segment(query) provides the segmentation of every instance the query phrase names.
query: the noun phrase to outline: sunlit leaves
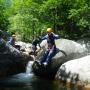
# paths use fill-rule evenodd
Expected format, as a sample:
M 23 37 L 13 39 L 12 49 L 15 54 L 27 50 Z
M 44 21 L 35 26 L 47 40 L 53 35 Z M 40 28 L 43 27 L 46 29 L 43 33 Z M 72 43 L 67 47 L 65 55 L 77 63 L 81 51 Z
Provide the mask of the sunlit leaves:
M 87 27 L 89 31 L 89 29 L 88 27 L 90 24 L 90 9 L 89 0 L 8 0 L 8 3 L 11 3 L 10 6 L 6 5 L 8 8 L 9 9 L 4 9 L 4 12 L 2 16 L 4 15 L 5 17 L 7 16 L 10 23 L 10 25 L 8 27 L 8 31 L 10 32 L 15 31 L 19 34 L 20 34 L 22 39 L 26 41 L 27 40 L 32 39 L 33 36 L 35 36 L 35 34 L 39 34 L 43 32 L 44 33 L 46 32 L 46 28 L 49 27 L 53 27 L 59 33 L 60 31 L 61 36 L 65 37 L 68 36 L 68 38 L 72 38 L 72 37 L 76 38 L 81 35 L 78 33 L 80 32 L 84 33 L 82 31 L 86 30 Z M 2 11 L 2 10 L 0 11 L 1 13 Z M 0 0 L 2 1 L 4 0 Z M 75 37 L 74 36 L 75 34 Z

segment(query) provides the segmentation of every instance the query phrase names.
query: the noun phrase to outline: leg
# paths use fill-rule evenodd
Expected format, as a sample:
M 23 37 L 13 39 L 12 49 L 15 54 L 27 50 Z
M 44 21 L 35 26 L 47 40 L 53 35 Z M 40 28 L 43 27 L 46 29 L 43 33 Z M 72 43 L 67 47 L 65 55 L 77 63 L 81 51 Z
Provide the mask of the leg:
M 46 59 L 49 53 L 49 52 L 48 48 L 43 55 L 43 58 L 42 56 L 40 63 L 41 61 L 41 64 L 46 61 Z
M 37 48 L 35 45 L 32 45 L 32 54 L 36 56 L 36 52 Z
M 56 53 L 56 48 L 54 48 L 54 49 L 50 51 L 46 60 L 47 63 L 50 63 L 52 58 Z

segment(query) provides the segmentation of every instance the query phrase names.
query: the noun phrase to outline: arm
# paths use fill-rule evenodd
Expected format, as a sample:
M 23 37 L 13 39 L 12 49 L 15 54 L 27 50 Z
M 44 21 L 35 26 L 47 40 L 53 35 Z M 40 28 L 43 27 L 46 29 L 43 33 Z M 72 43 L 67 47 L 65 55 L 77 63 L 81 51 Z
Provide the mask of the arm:
M 48 35 L 46 35 L 40 39 L 44 40 L 48 38 Z
M 6 43 L 11 44 L 12 42 L 12 37 L 10 37 L 9 41 Z
M 53 33 L 53 35 L 55 39 L 59 39 L 59 35 Z

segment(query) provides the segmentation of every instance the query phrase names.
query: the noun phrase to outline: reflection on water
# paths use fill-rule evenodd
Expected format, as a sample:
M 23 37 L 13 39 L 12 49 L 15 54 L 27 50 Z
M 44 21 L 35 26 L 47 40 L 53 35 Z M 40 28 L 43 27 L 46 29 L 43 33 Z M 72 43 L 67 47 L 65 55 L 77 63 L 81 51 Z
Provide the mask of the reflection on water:
M 27 67 L 26 73 L 22 73 L 15 75 L 14 75 L 11 77 L 6 78 L 2 79 L 0 79 L 0 90 L 63 90 L 59 88 L 62 88 L 60 87 L 58 88 L 57 84 L 52 81 L 54 80 L 45 79 L 47 78 L 42 78 L 38 77 L 33 74 L 31 69 L 28 69 L 31 67 L 32 63 L 30 62 L 29 61 L 30 65 L 29 63 Z
M 8 78 L 0 80 L 0 90 L 83 90 L 81 89 L 77 89 L 77 87 L 72 84 L 71 86 L 70 84 L 63 82 L 62 83 L 60 82 L 58 83 L 55 81 L 44 78 L 41 78 L 36 76 L 32 74 L 21 73 L 19 74 L 18 74 Z
M 28 74 L 23 73 L 16 75 L 15 75 L 9 78 L 8 78 L 1 80 L 0 81 L 0 90 L 59 90 L 61 89 L 57 89 L 57 85 L 51 80 L 46 79 L 37 77 L 32 74 Z

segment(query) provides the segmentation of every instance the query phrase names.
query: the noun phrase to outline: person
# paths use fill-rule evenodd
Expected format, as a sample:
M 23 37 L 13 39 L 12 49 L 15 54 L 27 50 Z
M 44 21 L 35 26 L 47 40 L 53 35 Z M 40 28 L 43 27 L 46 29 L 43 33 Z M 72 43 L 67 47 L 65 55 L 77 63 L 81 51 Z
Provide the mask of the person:
M 12 36 L 10 37 L 8 42 L 7 43 L 11 45 L 17 49 L 20 50 L 20 45 L 17 45 L 15 44 L 16 40 L 16 33 L 12 33 Z
M 2 34 L 4 40 L 7 41 L 9 38 L 10 37 L 9 33 L 0 29 L 0 31 Z
M 51 28 L 47 28 L 47 36 L 46 34 L 43 38 L 42 36 L 42 40 L 45 40 L 46 38 L 48 46 L 40 62 L 41 64 L 48 65 L 48 63 L 50 63 L 52 58 L 56 53 L 56 48 L 55 39 L 59 39 L 59 35 L 58 35 L 54 33 L 53 34 L 53 29 Z
M 12 33 L 12 35 L 9 40 L 8 43 L 14 47 L 15 47 L 16 35 L 15 33 Z
M 36 37 L 32 42 L 32 50 L 29 54 L 37 55 L 37 47 L 38 45 L 41 49 L 40 44 L 41 38 L 36 36 Z

